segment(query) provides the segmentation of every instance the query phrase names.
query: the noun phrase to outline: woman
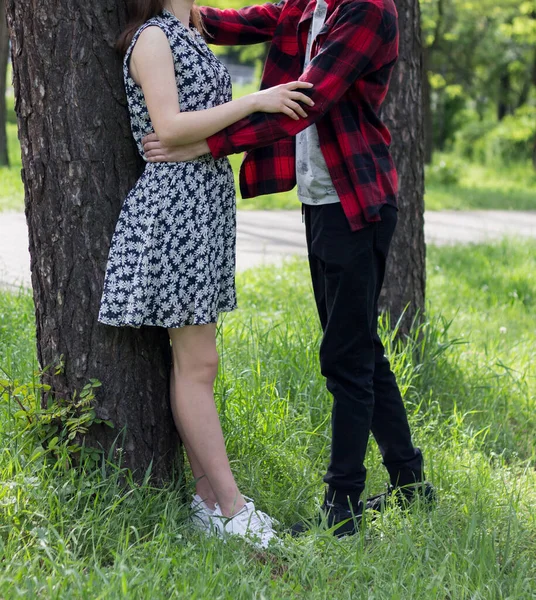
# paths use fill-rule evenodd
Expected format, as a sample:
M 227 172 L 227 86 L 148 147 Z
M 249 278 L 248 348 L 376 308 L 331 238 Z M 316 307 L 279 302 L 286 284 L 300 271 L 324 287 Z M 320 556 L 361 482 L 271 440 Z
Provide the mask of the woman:
M 109 325 L 139 327 L 143 325 L 167 327 L 172 344 L 173 364 L 170 385 L 173 417 L 187 453 L 196 482 L 196 494 L 192 503 L 194 520 L 207 532 L 253 536 L 263 548 L 275 537 L 271 519 L 242 496 L 232 475 L 213 395 L 213 386 L 217 373 L 216 324 L 219 313 L 233 310 L 236 306 L 235 275 L 235 197 L 233 173 L 227 159 L 214 160 L 209 154 L 185 163 L 148 163 L 142 176 L 125 200 L 111 244 L 98 321 Z M 232 101 L 230 76 L 227 70 L 206 45 L 199 11 L 192 0 L 134 0 L 130 23 L 117 44 L 124 53 L 124 76 L 133 135 L 140 153 L 144 156 L 141 140 L 147 133 L 154 132 L 170 145 L 180 145 L 202 140 L 254 112 L 282 112 L 294 119 L 307 116 L 299 102 L 311 106 L 310 98 L 297 90 L 312 86 L 299 82 L 279 86 Z

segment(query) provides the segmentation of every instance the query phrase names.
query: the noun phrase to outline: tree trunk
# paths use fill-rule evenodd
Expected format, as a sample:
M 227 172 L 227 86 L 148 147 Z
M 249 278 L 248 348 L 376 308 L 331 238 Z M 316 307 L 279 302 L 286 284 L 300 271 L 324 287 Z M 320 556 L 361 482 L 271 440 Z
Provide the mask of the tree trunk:
M 37 329 L 38 360 L 42 368 L 55 364 L 63 355 L 64 369 L 58 374 L 51 368 L 43 377 L 54 395 L 68 399 L 92 377 L 102 381 L 97 393 L 96 416 L 114 422 L 114 430 L 103 424 L 91 426 L 84 444 L 109 450 L 121 429 L 126 426 L 125 438 L 117 443 L 123 450 L 123 465 L 132 469 L 138 481 L 153 460 L 152 481 L 168 481 L 174 467 L 178 442 L 169 405 L 168 386 L 170 347 L 166 330 L 158 328 L 115 328 L 96 323 L 109 245 L 122 201 L 140 173 L 140 164 L 131 135 L 122 78 L 121 60 L 113 46 L 126 17 L 124 1 L 77 2 L 75 6 L 67 0 L 31 2 L 24 0 L 6 0 L 11 31 L 16 104 L 23 163 L 23 173 Z
M 444 34 L 443 32 L 445 12 L 445 0 L 437 0 L 437 12 L 435 29 L 433 39 L 428 47 L 423 44 L 422 51 L 422 86 L 423 108 L 424 130 L 424 160 L 426 165 L 431 164 L 433 159 L 434 143 L 434 124 L 432 108 L 432 91 L 429 76 L 430 66 L 432 63 L 434 53 L 442 43 Z M 420 29 L 420 14 L 419 16 L 419 31 Z
M 400 191 L 399 196 L 399 219 L 388 262 L 382 299 L 382 305 L 390 310 L 392 323 L 396 321 L 406 309 L 402 330 L 406 331 L 416 315 L 424 311 L 425 293 L 424 191 L 424 139 L 422 93 L 422 53 L 419 0 L 396 0 L 399 16 L 400 38 L 400 57 L 391 82 L 390 91 L 382 114 L 393 136 L 392 153 L 399 172 Z
M 528 77 L 527 77 L 523 84 L 522 88 L 519 94 L 517 101 L 515 105 L 516 109 L 518 109 L 525 105 L 529 101 L 530 93 L 532 85 L 532 77 L 530 72 Z
M 510 103 L 511 85 L 510 75 L 507 71 L 500 77 L 499 84 L 499 94 L 497 111 L 497 115 L 498 121 L 502 121 L 506 116 L 512 112 Z
M 7 143 L 6 120 L 6 89 L 7 67 L 9 56 L 9 38 L 5 10 L 5 0 L 0 0 L 0 166 L 9 166 L 9 160 Z
M 434 136 L 433 135 L 433 117 L 431 101 L 431 87 L 428 74 L 429 70 L 430 55 L 429 57 L 430 50 L 426 48 L 423 48 L 423 58 L 422 81 L 424 131 L 424 160 L 427 165 L 431 164 L 433 159 Z

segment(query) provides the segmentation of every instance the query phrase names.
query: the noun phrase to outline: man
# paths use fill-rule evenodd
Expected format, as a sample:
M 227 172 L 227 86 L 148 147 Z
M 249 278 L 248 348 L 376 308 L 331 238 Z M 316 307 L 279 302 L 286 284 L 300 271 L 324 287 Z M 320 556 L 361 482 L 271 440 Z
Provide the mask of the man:
M 426 501 L 433 497 L 433 488 L 424 482 L 422 453 L 413 445 L 402 398 L 377 332 L 378 299 L 384 276 L 386 259 L 397 218 L 397 174 L 389 152 L 390 134 L 378 116 L 398 54 L 398 22 L 394 0 L 285 0 L 279 3 L 234 10 L 202 9 L 209 40 L 217 44 L 235 45 L 272 41 L 261 83 L 262 89 L 298 79 L 314 84 L 308 93 L 316 105 L 306 108 L 308 116 L 297 121 L 284 115 L 256 113 L 198 144 L 166 149 L 150 135 L 144 147 L 149 160 L 186 161 L 211 151 L 215 158 L 246 151 L 240 174 L 240 185 L 243 197 L 286 191 L 297 185 L 304 213 L 312 283 L 323 332 L 320 354 L 321 369 L 333 398 L 331 460 L 324 480 L 327 484 L 321 518 L 340 535 L 355 533 L 364 507 L 360 498 L 365 486 L 366 470 L 363 464 L 370 430 L 376 438 L 397 497 L 409 500 L 420 494 Z M 384 502 L 385 493 L 368 504 L 375 509 Z M 304 525 L 298 524 L 293 531 L 301 531 Z

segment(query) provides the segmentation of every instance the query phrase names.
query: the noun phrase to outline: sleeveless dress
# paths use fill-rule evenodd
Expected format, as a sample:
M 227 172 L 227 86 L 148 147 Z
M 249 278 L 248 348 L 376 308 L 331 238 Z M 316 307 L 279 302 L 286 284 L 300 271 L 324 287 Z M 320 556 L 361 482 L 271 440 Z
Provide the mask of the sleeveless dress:
M 189 325 L 216 323 L 219 313 L 236 309 L 235 269 L 236 213 L 234 178 L 229 161 L 225 158 L 216 160 L 208 154 L 194 160 L 180 163 L 147 163 L 144 172 L 124 201 L 111 243 L 98 319 L 102 324 L 138 327 L 146 325 L 174 328 Z M 181 111 L 196 111 L 216 106 L 232 100 L 231 78 L 226 68 L 211 51 L 197 30 L 187 28 L 171 13 L 164 9 L 158 16 L 147 21 L 135 34 L 124 58 L 123 69 L 132 133 L 140 153 L 145 158 L 141 139 L 153 130 L 142 90 L 129 74 L 129 59 L 141 32 L 149 26 L 158 26 L 167 35 L 173 55 Z

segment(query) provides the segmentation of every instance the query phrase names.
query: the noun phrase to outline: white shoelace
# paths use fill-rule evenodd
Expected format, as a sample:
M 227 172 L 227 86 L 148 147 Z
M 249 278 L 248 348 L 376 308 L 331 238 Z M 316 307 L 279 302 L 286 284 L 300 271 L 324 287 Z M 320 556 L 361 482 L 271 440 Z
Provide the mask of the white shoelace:
M 256 508 L 255 511 L 259 517 L 265 524 L 271 528 L 275 525 L 279 524 L 278 520 L 270 516 L 266 513 Z M 253 499 L 244 495 L 244 499 L 248 502 L 254 503 Z

